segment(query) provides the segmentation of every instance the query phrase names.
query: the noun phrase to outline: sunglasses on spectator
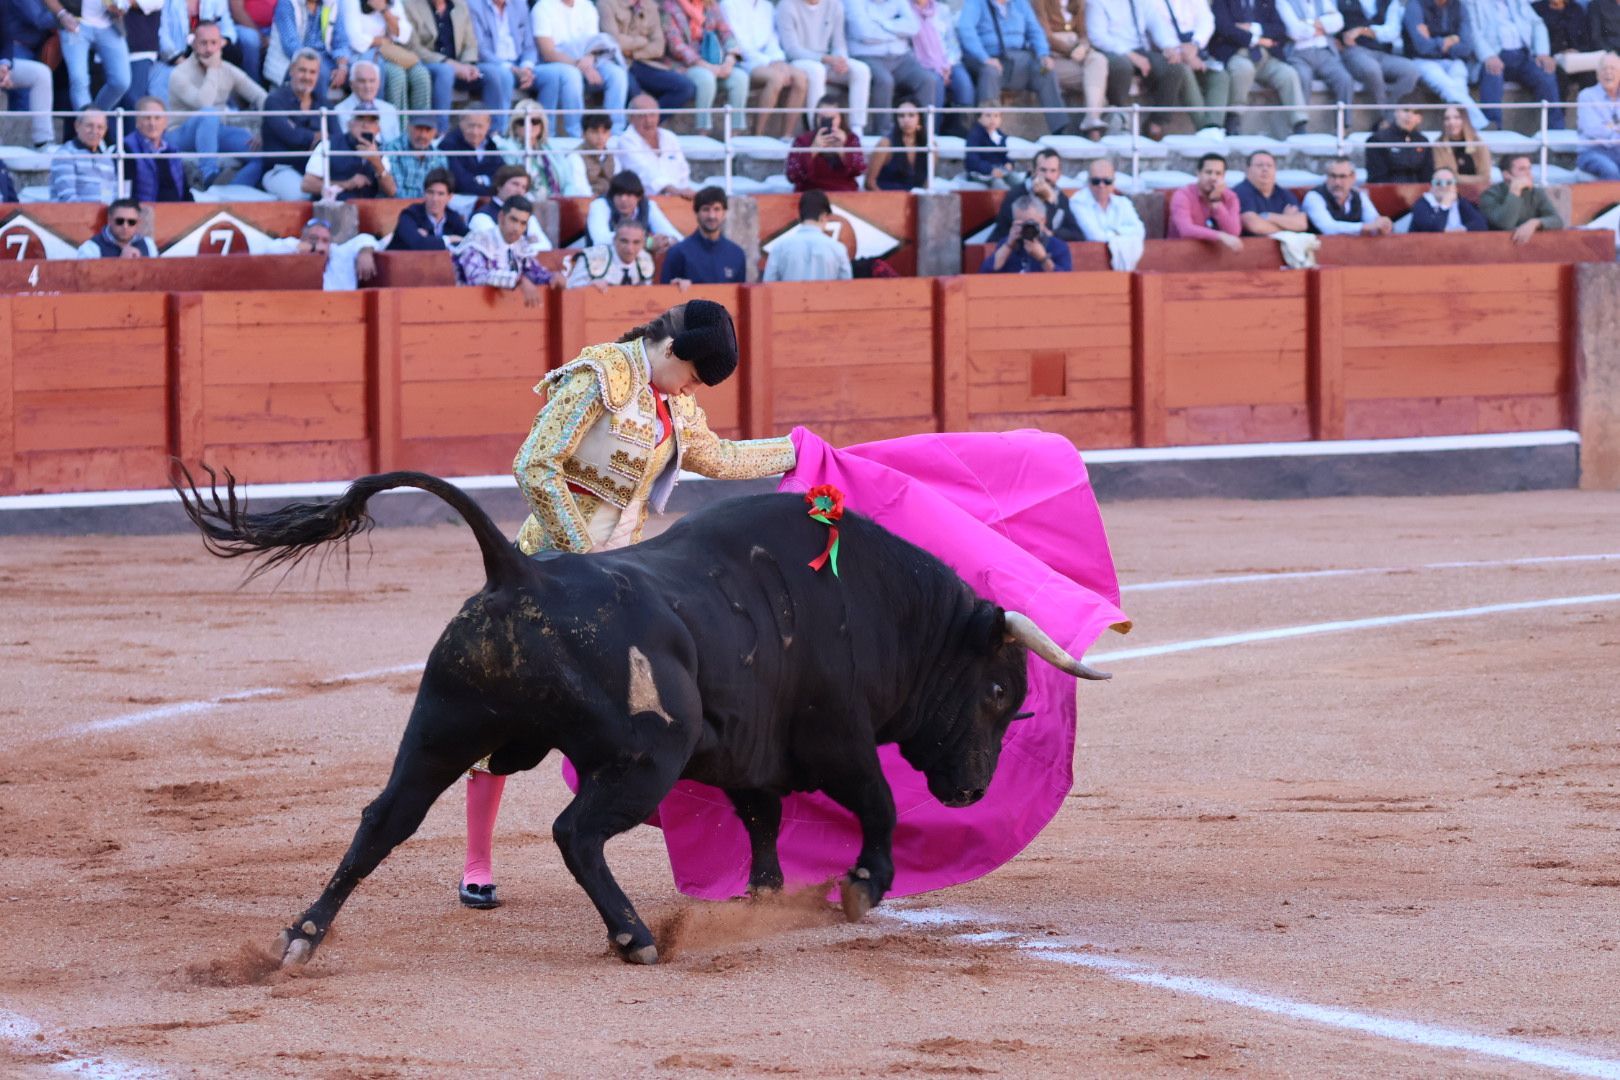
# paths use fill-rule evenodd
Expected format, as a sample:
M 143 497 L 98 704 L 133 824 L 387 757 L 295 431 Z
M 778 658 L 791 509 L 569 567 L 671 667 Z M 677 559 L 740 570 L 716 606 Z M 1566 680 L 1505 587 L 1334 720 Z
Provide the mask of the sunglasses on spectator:
M 1111 185 L 1115 182 L 1113 177 L 1088 177 L 1090 186 L 1100 186 Z
M 111 219 L 111 224 L 122 225 L 139 225 L 139 219 L 135 217 L 119 217 Z

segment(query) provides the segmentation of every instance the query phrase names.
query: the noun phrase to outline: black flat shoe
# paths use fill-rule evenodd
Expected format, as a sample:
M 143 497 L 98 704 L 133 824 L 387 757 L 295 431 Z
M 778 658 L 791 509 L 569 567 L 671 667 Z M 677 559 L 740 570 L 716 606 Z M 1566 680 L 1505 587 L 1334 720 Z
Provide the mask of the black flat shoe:
M 459 901 L 466 907 L 477 909 L 492 909 L 501 906 L 501 902 L 496 898 L 496 886 L 492 884 L 479 885 L 462 883 L 458 889 Z

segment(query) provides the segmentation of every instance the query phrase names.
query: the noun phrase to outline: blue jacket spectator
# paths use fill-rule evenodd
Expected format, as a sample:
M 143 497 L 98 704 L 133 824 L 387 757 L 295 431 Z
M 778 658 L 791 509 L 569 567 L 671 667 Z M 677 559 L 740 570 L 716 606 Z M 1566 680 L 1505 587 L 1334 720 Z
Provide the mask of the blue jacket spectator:
M 500 23 L 504 19 L 509 34 L 512 57 L 504 62 L 533 70 L 539 58 L 535 38 L 532 32 L 528 7 L 519 0 L 506 0 L 504 11 L 498 14 L 491 0 L 466 0 L 467 9 L 472 21 L 480 63 L 491 63 L 503 60 L 501 54 L 503 42 L 500 33 Z
M 20 201 L 13 177 L 2 161 L 0 163 L 0 203 L 14 204 Z
M 429 218 L 425 206 L 420 203 L 406 207 L 401 213 L 388 246 L 389 251 L 429 251 L 446 249 L 445 236 L 466 237 L 468 230 L 467 221 L 454 210 L 446 207 L 442 221 L 437 228 Z
M 323 95 L 329 83 L 332 68 L 339 62 L 348 62 L 350 54 L 345 35 L 341 30 L 335 0 L 316 0 L 316 10 L 312 13 L 306 0 L 277 0 L 272 20 L 272 30 L 264 62 L 264 79 L 269 85 L 278 86 L 285 80 L 291 57 L 301 48 L 311 48 L 321 56 L 321 86 Z
M 1433 0 L 1410 0 L 1405 10 L 1403 24 L 1407 55 L 1415 59 L 1454 59 L 1472 63 L 1478 58 L 1474 48 L 1474 35 L 1469 12 L 1462 0 L 1449 0 L 1445 4 Z M 1448 51 L 1442 51 L 1441 41 L 1454 35 L 1461 39 Z M 1420 26 L 1427 30 L 1427 35 L 1419 32 Z
M 297 93 L 289 86 L 283 85 L 267 94 L 263 107 L 267 111 L 299 112 L 301 115 L 264 117 L 261 126 L 262 149 L 267 153 L 280 155 L 263 159 L 265 173 L 279 164 L 303 173 L 310 153 L 321 137 L 319 106 L 321 87 L 317 86 L 310 109 L 302 110 Z
M 1017 273 L 1046 272 L 1041 261 L 1033 258 L 1021 243 L 1014 243 L 1003 265 L 998 269 L 994 266 L 998 249 L 991 250 L 980 265 L 979 273 Z M 1067 244 L 1056 236 L 1046 235 L 1041 241 L 1052 264 L 1050 272 L 1072 271 L 1072 258 Z
M 682 279 L 698 284 L 744 284 L 747 279 L 745 253 L 741 247 L 723 236 L 710 240 L 699 231 L 695 232 L 670 248 L 666 254 L 659 277 L 659 283 L 666 284 Z
M 971 125 L 965 140 L 964 170 L 977 180 L 988 179 L 998 168 L 1004 173 L 1010 168 L 1006 147 L 1008 137 L 998 129 L 988 129 L 981 122 Z
M 1426 193 L 1412 207 L 1407 231 L 1414 233 L 1440 233 L 1449 231 L 1488 232 L 1489 226 L 1481 211 L 1470 201 L 1459 196 L 1450 207 L 1441 206 L 1430 193 Z
M 483 137 L 476 148 L 482 152 L 482 156 L 476 157 L 464 153 L 475 148 L 469 141 L 466 131 L 469 127 L 477 131 L 478 116 L 465 116 L 440 140 L 439 151 L 446 157 L 454 182 L 454 190 L 459 195 L 489 196 L 494 193 L 493 176 L 506 162 L 495 140 L 487 134 L 489 126 L 487 116 L 482 120 Z
M 0 58 L 37 60 L 46 41 L 57 34 L 58 26 L 55 18 L 40 0 L 0 0 Z
M 1038 57 L 1046 57 L 1050 51 L 1044 31 L 1028 0 L 1010 0 L 1006 11 L 992 14 L 990 7 L 993 0 L 965 0 L 956 28 L 963 55 L 980 65 L 989 57 L 1001 57 L 1005 51 L 1024 49 L 1031 51 Z M 998 18 L 1000 26 L 999 39 L 996 24 Z
M 129 196 L 143 203 L 193 201 L 186 181 L 183 160 L 171 154 L 162 158 L 134 157 L 125 159 L 125 176 L 131 182 Z M 149 154 L 173 150 L 167 144 L 155 145 L 138 131 L 131 131 L 124 139 L 125 149 L 133 154 Z
M 1253 42 L 1263 36 L 1279 42 L 1288 41 L 1287 31 L 1273 0 L 1251 0 L 1247 4 L 1230 0 L 1212 0 L 1215 29 L 1207 47 L 1208 55 L 1224 64 L 1241 50 L 1257 65 L 1262 61 L 1263 50 Z M 1282 46 L 1271 50 L 1273 56 L 1281 58 L 1284 52 Z M 1251 23 L 1250 31 L 1239 28 L 1238 23 Z

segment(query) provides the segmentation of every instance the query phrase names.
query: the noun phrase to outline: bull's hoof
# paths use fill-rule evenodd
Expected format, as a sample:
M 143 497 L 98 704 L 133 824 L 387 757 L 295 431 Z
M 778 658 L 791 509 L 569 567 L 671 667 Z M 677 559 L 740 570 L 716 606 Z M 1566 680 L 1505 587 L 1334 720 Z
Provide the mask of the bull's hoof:
M 636 947 L 634 936 L 626 931 L 610 937 L 610 943 L 623 961 L 627 963 L 641 965 L 654 965 L 659 961 L 656 946 L 650 943 Z
M 842 880 L 839 885 L 842 911 L 847 922 L 858 922 L 876 905 L 877 901 L 873 894 L 872 883 L 865 877 L 858 878 L 853 875 Z M 867 874 L 862 870 L 856 870 L 855 874 Z
M 277 941 L 277 950 L 281 956 L 280 968 L 284 970 L 299 968 L 306 964 L 313 952 L 314 944 L 310 938 L 303 936 L 293 929 L 282 930 Z

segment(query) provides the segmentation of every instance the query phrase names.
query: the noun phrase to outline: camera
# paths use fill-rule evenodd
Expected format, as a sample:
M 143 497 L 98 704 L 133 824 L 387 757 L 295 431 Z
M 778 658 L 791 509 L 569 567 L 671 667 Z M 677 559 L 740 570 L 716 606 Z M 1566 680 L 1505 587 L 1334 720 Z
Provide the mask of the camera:
M 829 118 L 819 118 L 816 129 L 820 132 L 830 132 L 833 127 L 833 121 Z
M 1041 234 L 1040 226 L 1033 222 L 1022 222 L 1013 237 L 1020 243 L 1039 241 Z

